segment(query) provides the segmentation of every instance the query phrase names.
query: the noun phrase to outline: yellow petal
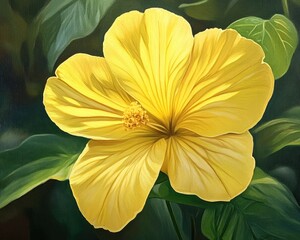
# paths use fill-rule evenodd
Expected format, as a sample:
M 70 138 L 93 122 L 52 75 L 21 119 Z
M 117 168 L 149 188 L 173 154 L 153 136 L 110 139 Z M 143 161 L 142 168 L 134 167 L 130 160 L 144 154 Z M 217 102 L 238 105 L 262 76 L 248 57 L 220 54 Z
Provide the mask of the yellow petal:
M 175 191 L 187 194 L 194 194 L 207 201 L 228 201 L 238 195 L 246 189 L 252 178 L 255 162 L 252 156 L 253 143 L 251 134 L 247 132 L 242 134 L 228 134 L 214 138 L 189 136 L 173 137 L 168 140 L 168 146 L 167 150 L 166 161 L 163 166 L 163 171 L 168 174 L 171 184 Z
M 202 136 L 215 136 L 227 133 L 241 133 L 246 131 L 255 125 L 261 118 L 273 91 L 274 79 L 271 69 L 266 63 L 263 63 L 264 53 L 261 47 L 251 40 L 246 39 L 242 37 L 234 30 L 230 30 L 210 29 L 196 35 L 194 45 L 190 66 L 182 83 L 181 90 L 177 99 L 177 118 L 178 119 L 177 129 L 182 128 L 190 130 Z
M 165 155 L 166 143 L 164 139 L 161 140 L 136 138 L 129 141 L 90 141 L 72 169 L 70 180 L 72 190 L 80 210 L 86 219 L 96 228 L 102 228 L 107 229 L 113 232 L 119 231 L 142 210 L 149 193 L 157 178 Z
M 52 77 L 48 79 L 44 93 L 44 104 L 49 117 L 63 130 L 71 134 L 94 139 L 110 139 L 119 138 L 126 134 L 122 125 L 122 119 L 123 111 L 131 101 L 128 95 L 118 86 L 111 73 L 104 59 L 99 57 L 90 56 L 86 54 L 76 54 L 68 59 L 57 68 L 56 73 L 57 77 Z
M 159 119 L 163 121 L 164 125 L 169 124 L 169 120 L 171 115 L 171 100 L 174 96 L 178 84 L 187 68 L 190 55 L 193 43 L 193 37 L 189 23 L 181 17 L 162 9 L 153 8 L 146 10 L 144 14 L 134 11 L 119 16 L 105 35 L 104 46 L 104 55 L 112 70 L 118 78 L 122 87 L 134 98 L 141 103 L 145 109 Z

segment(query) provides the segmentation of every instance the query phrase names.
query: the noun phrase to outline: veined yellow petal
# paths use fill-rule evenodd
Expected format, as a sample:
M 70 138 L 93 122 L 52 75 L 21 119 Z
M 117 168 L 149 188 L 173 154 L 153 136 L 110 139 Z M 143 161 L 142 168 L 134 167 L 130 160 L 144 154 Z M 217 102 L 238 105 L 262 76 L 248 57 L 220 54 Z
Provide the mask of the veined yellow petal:
M 81 155 L 73 167 L 70 178 L 70 184 L 80 210 L 86 219 L 96 228 L 102 228 L 107 229 L 113 232 L 119 231 L 142 210 L 149 193 L 157 178 L 165 157 L 166 143 L 164 139 L 159 140 L 151 138 L 136 138 L 129 141 L 90 141 Z
M 117 76 L 121 86 L 135 99 L 141 103 L 144 108 L 158 119 L 162 121 L 164 125 L 168 125 L 172 112 L 172 108 L 171 99 L 173 98 L 179 83 L 186 70 L 193 43 L 193 38 L 190 26 L 183 18 L 165 10 L 153 8 L 146 10 L 144 14 L 134 11 L 119 16 L 105 35 L 104 46 L 104 55 L 112 70 Z
M 52 121 L 56 123 L 61 129 L 71 134 L 94 139 L 119 139 L 127 134 L 124 129 L 122 121 L 124 110 L 133 99 L 123 91 L 115 80 L 106 62 L 103 58 L 91 56 L 84 54 L 76 54 L 68 59 L 57 68 L 56 73 L 57 77 L 52 77 L 48 79 L 44 93 L 44 103 L 47 112 Z
M 178 120 L 177 129 L 182 128 L 190 130 L 202 136 L 215 136 L 227 133 L 241 133 L 246 131 L 252 127 L 259 121 L 263 114 L 273 91 L 274 79 L 271 69 L 266 63 L 263 63 L 264 53 L 261 47 L 251 40 L 241 37 L 236 31 L 232 30 L 209 29 L 196 35 L 194 45 L 190 66 L 182 83 L 176 103 L 177 117 Z
M 255 164 L 252 154 L 253 144 L 252 137 L 249 132 L 241 134 L 228 134 L 221 136 L 212 138 L 191 136 L 171 137 L 168 141 L 167 153 L 165 162 L 162 170 L 168 174 L 171 184 L 175 191 L 186 194 L 194 194 L 207 201 L 228 201 L 238 195 L 246 189 L 250 182 L 252 177 Z

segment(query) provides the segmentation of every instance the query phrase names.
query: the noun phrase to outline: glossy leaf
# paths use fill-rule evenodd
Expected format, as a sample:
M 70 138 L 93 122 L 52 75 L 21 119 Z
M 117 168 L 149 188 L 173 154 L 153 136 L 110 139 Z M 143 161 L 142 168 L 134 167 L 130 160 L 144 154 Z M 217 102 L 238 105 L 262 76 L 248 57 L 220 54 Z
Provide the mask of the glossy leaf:
M 263 158 L 268 156 L 278 151 L 287 146 L 300 146 L 300 107 L 294 107 L 288 111 L 281 117 L 270 121 L 263 124 L 254 130 L 255 136 L 255 147 L 256 145 L 255 151 L 256 155 Z
M 207 208 L 203 215 L 201 227 L 204 234 L 210 239 L 280 239 L 284 240 L 286 239 L 295 240 L 300 239 L 300 209 L 291 192 L 283 185 L 257 168 L 255 171 L 254 177 L 250 185 L 246 191 L 228 203 L 223 203 L 211 208 Z
M 4 151 L 0 153 L 0 209 L 12 201 L 22 196 L 34 188 L 50 179 L 65 180 L 68 178 L 69 172 L 72 166 L 85 146 L 86 140 L 79 138 L 63 137 L 55 135 L 45 134 L 47 135 L 35 135 L 29 138 L 16 148 Z
M 224 14 L 224 7 L 225 9 L 228 3 L 228 0 L 223 1 L 215 0 L 201 0 L 193 3 L 185 3 L 180 5 L 179 8 L 183 9 L 187 15 L 196 19 L 203 20 L 216 20 L 221 18 Z
M 251 39 L 260 44 L 264 51 L 266 56 L 264 61 L 269 64 L 272 69 L 275 79 L 282 77 L 287 71 L 290 65 L 292 57 L 294 53 L 298 43 L 298 37 L 296 28 L 290 20 L 284 16 L 279 14 L 275 14 L 270 20 L 266 20 L 256 17 L 246 17 L 238 20 L 228 26 L 228 27 L 236 30 L 243 36 L 247 38 Z
M 56 0 L 51 0 L 45 8 L 41 11 L 32 27 L 30 44 L 31 58 L 37 36 L 40 34 L 42 39 L 43 47 L 48 60 L 48 66 L 51 71 L 57 59 L 63 51 L 70 43 L 72 41 L 89 35 L 97 26 L 107 11 L 116 0 L 88 0 L 90 1 L 82 0 L 68 0 L 64 1 Z

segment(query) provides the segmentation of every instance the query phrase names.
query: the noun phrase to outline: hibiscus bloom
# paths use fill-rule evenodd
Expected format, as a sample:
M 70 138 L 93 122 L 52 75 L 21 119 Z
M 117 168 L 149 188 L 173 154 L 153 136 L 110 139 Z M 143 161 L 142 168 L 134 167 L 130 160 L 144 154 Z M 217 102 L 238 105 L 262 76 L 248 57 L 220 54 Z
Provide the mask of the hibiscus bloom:
M 194 36 L 188 23 L 181 17 L 162 9 L 152 8 L 144 12 L 132 11 L 119 16 L 105 35 L 104 44 L 104 58 L 82 54 L 77 54 L 69 58 L 57 68 L 55 77 L 50 77 L 45 87 L 44 102 L 48 115 L 62 130 L 74 135 L 91 139 L 74 165 L 70 177 L 70 184 L 80 210 L 87 220 L 97 228 L 103 228 L 114 232 L 120 230 L 142 210 L 149 193 L 161 171 L 167 174 L 174 190 L 180 193 L 196 195 L 200 198 L 209 201 L 229 201 L 246 189 L 252 177 L 255 162 L 252 156 L 253 141 L 249 131 L 260 119 L 272 94 L 274 81 L 270 67 L 263 62 L 264 52 L 258 44 L 242 37 L 234 30 L 209 29 Z

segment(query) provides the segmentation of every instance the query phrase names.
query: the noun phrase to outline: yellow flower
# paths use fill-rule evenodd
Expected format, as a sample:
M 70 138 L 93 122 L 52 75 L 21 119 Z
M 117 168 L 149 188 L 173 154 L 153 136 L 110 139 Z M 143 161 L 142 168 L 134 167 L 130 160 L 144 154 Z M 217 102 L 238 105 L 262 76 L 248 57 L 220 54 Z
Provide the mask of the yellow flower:
M 105 35 L 104 46 L 104 58 L 81 54 L 73 55 L 56 69 L 56 77 L 49 78 L 44 93 L 44 104 L 51 119 L 63 130 L 71 134 L 91 139 L 75 164 L 70 175 L 70 184 L 80 210 L 88 221 L 96 227 L 104 228 L 114 232 L 120 230 L 142 210 L 149 193 L 161 171 L 167 174 L 175 191 L 186 194 L 193 194 L 207 201 L 228 201 L 244 191 L 252 178 L 255 162 L 252 156 L 253 141 L 249 131 L 260 119 L 272 94 L 274 81 L 270 67 L 263 62 L 264 54 L 260 46 L 250 40 L 243 38 L 235 30 L 209 29 L 193 36 L 189 24 L 181 17 L 162 9 L 152 8 L 144 12 L 132 11 L 119 16 Z

